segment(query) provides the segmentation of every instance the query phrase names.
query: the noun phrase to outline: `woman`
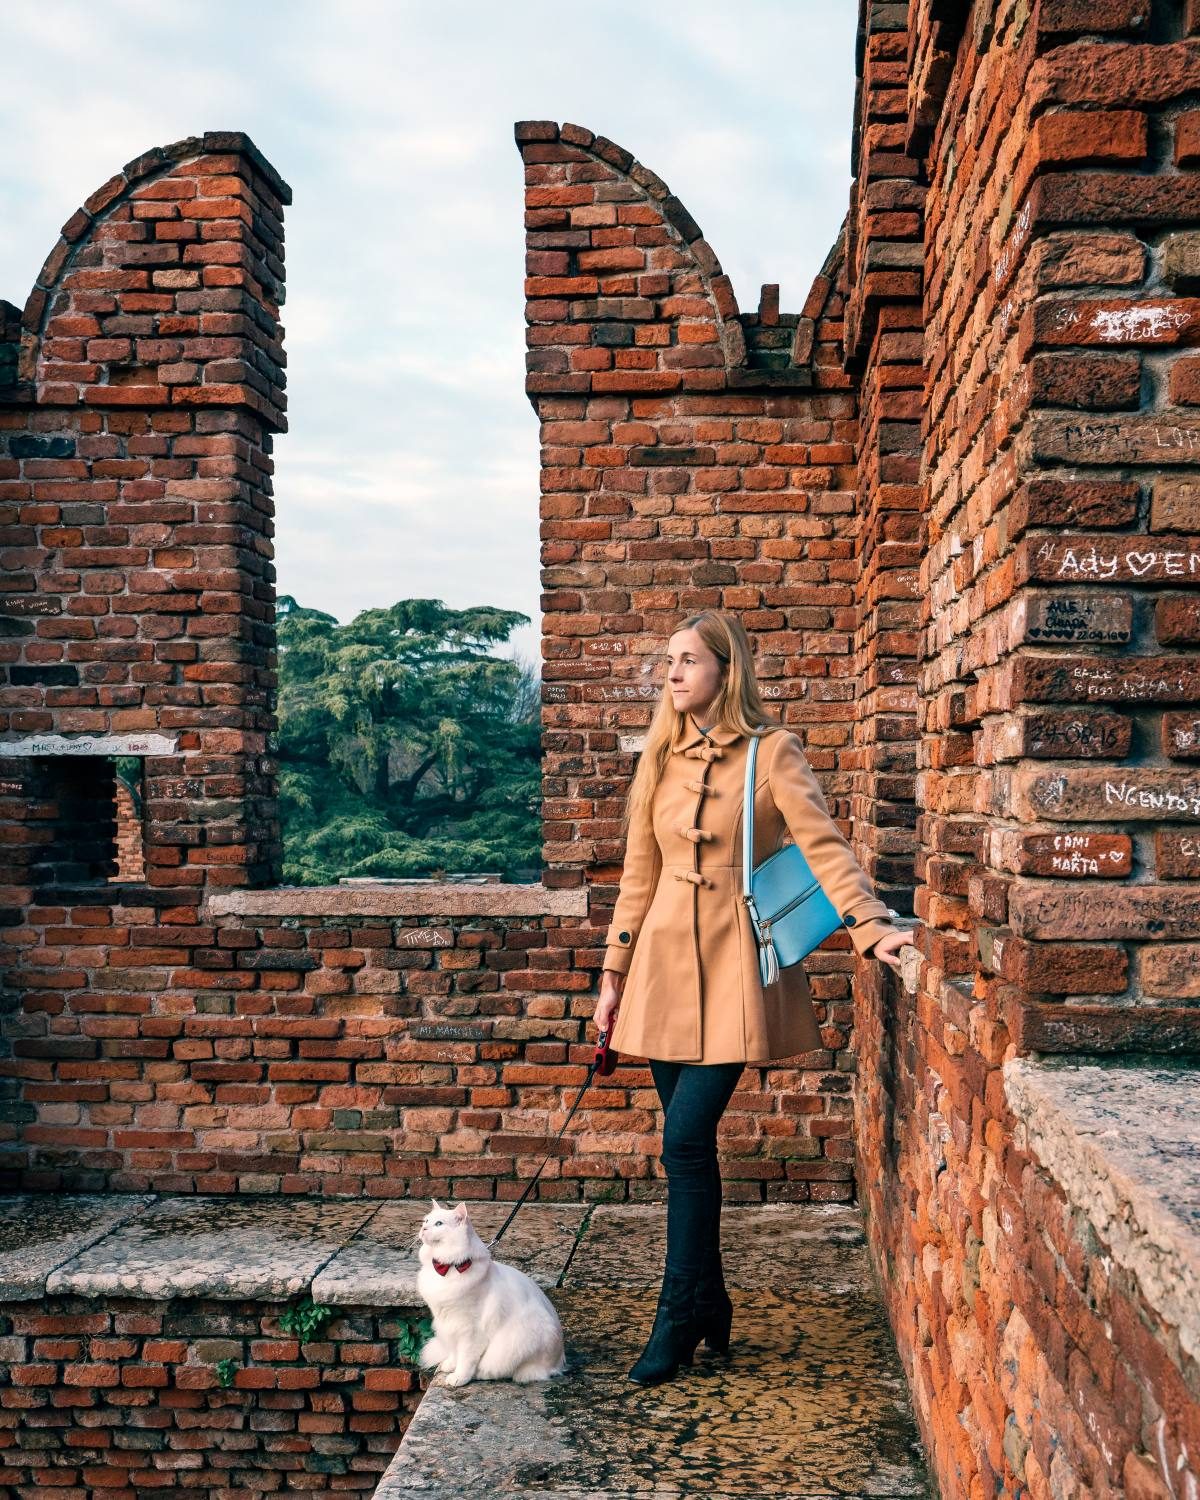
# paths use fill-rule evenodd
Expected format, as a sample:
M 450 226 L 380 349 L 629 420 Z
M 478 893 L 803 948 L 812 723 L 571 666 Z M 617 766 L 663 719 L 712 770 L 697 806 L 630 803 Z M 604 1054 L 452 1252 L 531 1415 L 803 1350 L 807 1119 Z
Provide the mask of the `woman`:
M 686 619 L 667 642 L 667 680 L 642 750 L 625 809 L 626 855 L 619 893 L 608 931 L 595 1021 L 617 1051 L 646 1057 L 664 1110 L 662 1157 L 668 1180 L 667 1259 L 653 1331 L 629 1378 L 646 1385 L 670 1379 L 703 1338 L 712 1350 L 727 1353 L 733 1308 L 723 1282 L 719 1242 L 721 1183 L 716 1148 L 717 1124 L 747 1063 L 766 1063 L 823 1046 L 802 965 L 782 969 L 776 983 L 762 985 L 753 930 L 742 902 L 741 831 L 746 750 L 752 733 L 762 735 L 756 768 L 754 865 L 792 836 L 844 922 L 856 951 L 899 969 L 898 949 L 913 939 L 894 925 L 834 822 L 797 736 L 769 717 L 758 690 L 749 640 L 739 621 L 719 611 L 704 611 Z

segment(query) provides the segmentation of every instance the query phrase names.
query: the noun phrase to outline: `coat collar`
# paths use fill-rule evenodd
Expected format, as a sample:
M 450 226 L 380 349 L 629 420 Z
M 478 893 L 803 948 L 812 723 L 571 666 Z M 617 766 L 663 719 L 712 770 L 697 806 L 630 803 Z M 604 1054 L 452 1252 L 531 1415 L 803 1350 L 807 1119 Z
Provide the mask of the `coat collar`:
M 728 746 L 742 737 L 739 731 L 721 726 L 714 727 L 707 736 L 702 733 L 693 715 L 689 712 L 685 717 L 684 725 L 671 742 L 671 753 L 677 753 L 702 743 L 710 743 L 722 746 Z

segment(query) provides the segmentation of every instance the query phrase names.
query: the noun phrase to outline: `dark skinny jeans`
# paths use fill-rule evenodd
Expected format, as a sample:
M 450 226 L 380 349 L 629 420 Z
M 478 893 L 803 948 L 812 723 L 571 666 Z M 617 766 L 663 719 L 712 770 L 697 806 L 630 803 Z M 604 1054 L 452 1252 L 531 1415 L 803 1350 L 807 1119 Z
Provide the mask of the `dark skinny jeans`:
M 745 1068 L 742 1062 L 708 1064 L 686 1063 L 648 1059 L 652 1076 L 665 1113 L 661 1158 L 668 1177 L 666 1270 L 691 1279 L 699 1275 L 710 1255 L 714 1260 L 719 1250 L 722 1191 L 717 1151 L 717 1125 Z

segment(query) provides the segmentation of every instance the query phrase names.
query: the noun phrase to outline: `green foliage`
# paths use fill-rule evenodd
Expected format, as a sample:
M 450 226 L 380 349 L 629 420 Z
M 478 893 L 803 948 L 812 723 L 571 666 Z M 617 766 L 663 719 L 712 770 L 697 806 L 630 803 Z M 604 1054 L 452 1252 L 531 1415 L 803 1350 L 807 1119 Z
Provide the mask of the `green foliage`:
M 422 1348 L 432 1335 L 432 1321 L 429 1314 L 398 1317 L 399 1329 L 396 1336 L 398 1352 L 401 1358 L 410 1363 L 417 1365 Z
M 535 872 L 540 864 L 540 765 L 539 684 L 533 669 L 489 653 L 529 617 L 490 607 L 452 611 L 437 600 L 416 599 L 362 612 L 347 626 L 284 595 L 278 605 L 279 673 L 279 730 L 277 740 L 285 850 L 284 880 L 296 884 L 327 883 L 342 877 L 407 877 L 490 871 Z
M 287 1305 L 278 1321 L 282 1330 L 297 1337 L 302 1343 L 320 1339 L 327 1325 L 335 1316 L 334 1309 L 314 1302 L 310 1296 L 306 1295 L 298 1301 Z
M 113 760 L 116 777 L 125 783 L 140 802 L 143 768 L 143 761 L 141 756 L 116 756 Z
M 227 1388 L 233 1384 L 236 1372 L 241 1367 L 238 1361 L 232 1358 L 227 1358 L 219 1361 L 215 1367 L 220 1387 Z
M 622 1180 L 592 1188 L 588 1195 L 589 1200 L 593 1205 L 617 1202 L 624 1202 L 626 1198 L 626 1189 L 625 1184 Z

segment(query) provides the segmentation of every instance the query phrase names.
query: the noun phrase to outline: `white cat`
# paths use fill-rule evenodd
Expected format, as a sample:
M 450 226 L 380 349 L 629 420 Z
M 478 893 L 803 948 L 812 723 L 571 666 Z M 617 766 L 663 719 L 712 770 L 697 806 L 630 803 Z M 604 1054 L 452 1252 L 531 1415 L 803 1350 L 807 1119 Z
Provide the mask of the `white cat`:
M 422 1368 L 436 1368 L 449 1386 L 460 1386 L 474 1379 L 510 1379 L 522 1383 L 547 1379 L 562 1372 L 566 1366 L 563 1333 L 556 1310 L 541 1288 L 524 1272 L 494 1260 L 471 1223 L 465 1203 L 449 1210 L 432 1199 L 433 1208 L 424 1218 L 418 1232 L 420 1269 L 417 1280 L 418 1290 L 433 1314 L 433 1334 L 422 1350 L 419 1361 Z

